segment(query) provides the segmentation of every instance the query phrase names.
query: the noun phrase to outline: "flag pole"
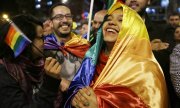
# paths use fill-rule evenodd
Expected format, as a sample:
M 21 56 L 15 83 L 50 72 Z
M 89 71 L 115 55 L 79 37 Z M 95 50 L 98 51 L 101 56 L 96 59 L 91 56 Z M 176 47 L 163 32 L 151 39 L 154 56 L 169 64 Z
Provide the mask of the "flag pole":
M 94 0 L 91 0 L 90 8 L 89 15 L 88 28 L 87 39 L 89 42 L 90 38 L 90 34 L 91 26 L 92 14 L 94 2 Z

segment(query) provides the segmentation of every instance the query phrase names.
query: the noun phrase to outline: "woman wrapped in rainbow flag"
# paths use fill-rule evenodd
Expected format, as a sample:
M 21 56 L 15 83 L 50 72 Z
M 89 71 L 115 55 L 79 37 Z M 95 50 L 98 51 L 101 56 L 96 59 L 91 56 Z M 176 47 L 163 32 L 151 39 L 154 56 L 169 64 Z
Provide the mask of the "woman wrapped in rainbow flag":
M 120 2 L 116 2 L 108 11 L 107 15 L 101 29 L 98 31 L 96 44 L 87 52 L 81 67 L 75 76 L 69 87 L 67 100 L 65 106 L 67 108 L 73 106 L 77 108 L 81 107 L 86 108 L 168 108 L 167 91 L 165 81 L 161 68 L 156 60 L 153 55 L 147 31 L 145 25 L 143 21 L 137 13 L 131 9 Z

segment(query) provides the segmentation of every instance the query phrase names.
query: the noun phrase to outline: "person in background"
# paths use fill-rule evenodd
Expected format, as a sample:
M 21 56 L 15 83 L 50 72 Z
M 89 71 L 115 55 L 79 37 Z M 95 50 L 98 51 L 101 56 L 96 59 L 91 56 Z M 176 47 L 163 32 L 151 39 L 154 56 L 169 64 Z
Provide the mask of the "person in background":
M 155 56 L 155 57 L 159 63 L 162 69 L 165 76 L 167 86 L 168 90 L 169 97 L 169 101 L 171 104 L 171 106 L 172 108 L 175 103 L 176 102 L 171 100 L 174 100 L 175 95 L 170 76 L 170 71 L 169 73 L 170 65 L 169 56 L 171 52 L 170 49 L 171 43 L 169 43 L 164 39 L 165 37 L 164 31 L 162 26 L 154 23 L 151 20 L 148 16 L 145 10 L 148 5 L 153 1 L 151 0 L 125 0 L 125 4 L 130 7 L 138 13 L 145 22 L 151 43 L 151 48 L 152 46 L 153 53 Z
M 67 5 L 60 3 L 56 3 L 58 4 L 55 4 L 51 7 L 49 12 L 50 20 L 50 26 L 52 27 L 53 31 L 53 33 L 49 35 L 44 37 L 44 43 L 45 55 L 48 55 L 57 59 L 57 60 L 62 66 L 61 73 L 60 73 L 62 81 L 61 80 L 59 95 L 57 100 L 55 103 L 55 107 L 60 107 L 63 102 L 63 98 L 65 93 L 63 93 L 68 87 L 70 82 L 73 78 L 80 66 L 83 58 L 85 54 L 85 52 L 89 49 L 90 45 L 88 41 L 80 36 L 73 33 L 72 31 L 72 27 L 73 21 L 72 14 L 70 9 Z
M 177 26 L 179 26 L 180 22 L 180 17 L 179 13 L 175 12 L 173 12 L 168 15 L 167 23 L 164 30 L 164 41 L 168 42 L 169 44 L 169 48 L 168 49 L 170 53 L 171 53 L 176 44 L 175 40 L 174 39 L 174 33 Z
M 50 24 L 50 19 L 46 19 L 48 20 L 44 21 L 43 26 L 43 35 L 46 36 L 52 33 L 52 28 Z
M 180 17 L 179 13 L 175 12 L 174 12 L 170 14 L 168 18 L 168 23 L 174 28 L 178 27 L 179 25 L 180 27 Z
M 67 92 L 69 97 L 66 102 L 65 108 L 71 108 L 71 106 L 78 108 L 85 108 L 83 107 L 92 108 L 152 108 L 168 108 L 167 91 L 164 75 L 158 63 L 154 57 L 152 52 L 147 30 L 143 21 L 136 12 L 120 2 L 116 2 L 108 11 L 107 20 L 106 18 L 100 30 L 101 32 L 98 37 L 96 42 L 86 54 L 86 56 L 78 72 L 75 76 Z M 73 103 L 70 105 L 68 104 Z
M 53 108 L 53 103 L 55 99 L 58 92 L 59 85 L 61 80 L 59 75 L 60 73 L 61 67 L 56 59 L 50 58 L 44 58 L 43 53 L 42 55 L 43 49 L 43 39 L 42 37 L 43 31 L 41 22 L 35 18 L 29 15 L 18 15 L 14 17 L 13 16 L 12 20 L 15 25 L 33 42 L 27 46 L 15 59 L 13 50 L 8 46 L 7 42 L 12 40 L 7 40 L 8 36 L 13 37 L 16 32 L 15 28 L 8 22 L 4 23 L 0 28 L 0 50 L 1 48 L 0 55 L 0 108 Z M 22 42 L 17 41 L 14 48 L 17 48 L 18 44 Z
M 102 23 L 107 12 L 106 10 L 101 10 L 97 12 L 96 12 L 93 19 L 92 26 L 91 34 L 90 39 L 91 46 L 95 44 L 94 43 L 96 42 L 96 37 L 95 37 L 97 34 L 97 32 L 99 28 Z
M 174 48 L 170 56 L 170 72 L 171 78 L 173 85 L 175 91 L 178 97 L 176 100 L 176 105 L 172 108 L 179 108 L 180 104 L 180 26 L 177 26 L 174 33 L 174 38 L 176 42 L 176 46 Z
M 153 50 L 159 51 L 160 50 L 167 49 L 169 45 L 168 43 L 162 42 L 162 38 L 161 40 L 162 37 L 160 32 L 158 32 L 163 30 L 160 30 L 160 27 L 156 27 L 158 26 L 154 24 L 148 16 L 145 10 L 148 5 L 150 5 L 150 4 L 152 0 L 125 0 L 125 4 L 130 7 L 138 13 L 145 22 L 145 24 L 147 28 L 149 36 L 151 41 L 152 49 Z
M 88 21 L 86 20 L 83 20 L 81 23 L 81 27 L 80 32 L 79 36 L 80 34 L 83 38 L 87 39 L 88 27 Z
M 92 24 L 92 28 L 94 32 L 97 32 L 99 28 L 102 23 L 107 12 L 107 10 L 101 10 L 97 12 L 96 12 L 94 16 Z

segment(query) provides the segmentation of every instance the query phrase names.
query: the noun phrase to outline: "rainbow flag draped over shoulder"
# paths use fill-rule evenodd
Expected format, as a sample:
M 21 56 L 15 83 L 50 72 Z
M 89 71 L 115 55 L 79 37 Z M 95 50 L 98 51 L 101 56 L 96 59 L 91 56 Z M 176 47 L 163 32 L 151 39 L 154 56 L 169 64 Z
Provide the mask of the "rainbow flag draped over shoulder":
M 24 49 L 27 45 L 31 43 L 31 40 L 26 37 L 24 33 L 22 33 L 18 27 L 17 27 L 11 20 L 10 25 L 8 32 L 6 36 L 5 41 L 8 45 L 13 50 L 15 58 L 16 57 L 24 50 Z

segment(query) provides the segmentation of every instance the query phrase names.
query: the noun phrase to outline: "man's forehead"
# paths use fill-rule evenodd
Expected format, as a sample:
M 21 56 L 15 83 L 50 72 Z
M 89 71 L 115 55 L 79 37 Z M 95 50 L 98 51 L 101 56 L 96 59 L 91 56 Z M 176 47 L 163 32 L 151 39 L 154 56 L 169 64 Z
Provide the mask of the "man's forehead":
M 170 16 L 170 19 L 174 18 L 172 19 L 176 18 L 180 19 L 180 16 L 176 15 L 172 16 Z
M 98 17 L 94 17 L 94 21 L 98 22 L 102 22 L 103 21 L 103 17 L 100 18 L 100 16 L 96 16 Z
M 94 16 L 94 20 L 102 22 L 104 18 L 105 14 L 101 13 L 102 14 L 97 14 Z
M 54 8 L 53 11 L 55 13 L 71 13 L 71 11 L 68 7 L 64 6 L 58 6 Z

